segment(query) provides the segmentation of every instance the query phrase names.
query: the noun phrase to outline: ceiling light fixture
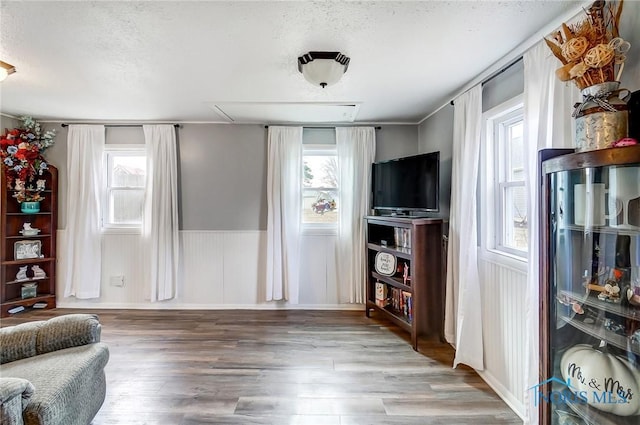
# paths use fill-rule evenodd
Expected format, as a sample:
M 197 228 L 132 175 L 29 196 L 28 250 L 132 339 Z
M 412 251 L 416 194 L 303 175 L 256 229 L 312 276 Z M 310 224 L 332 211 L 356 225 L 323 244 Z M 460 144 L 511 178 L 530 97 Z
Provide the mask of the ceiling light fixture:
M 15 72 L 16 72 L 16 70 L 14 66 L 9 64 L 2 61 L 0 61 L 0 82 L 7 78 L 7 76 Z
M 338 52 L 318 52 L 314 51 L 304 54 L 298 58 L 298 70 L 302 73 L 306 80 L 312 84 L 323 88 L 336 83 L 340 80 L 343 74 L 347 71 L 350 60 L 350 58 Z

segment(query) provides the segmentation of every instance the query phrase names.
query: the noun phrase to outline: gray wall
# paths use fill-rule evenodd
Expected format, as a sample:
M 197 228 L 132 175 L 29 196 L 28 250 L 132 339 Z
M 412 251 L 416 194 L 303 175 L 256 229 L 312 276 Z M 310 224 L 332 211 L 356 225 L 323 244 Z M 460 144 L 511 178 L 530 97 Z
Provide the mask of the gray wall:
M 18 127 L 21 123 L 20 121 L 3 115 L 0 115 L 0 128 L 3 134 L 5 130 L 9 130 Z
M 448 219 L 450 208 L 451 182 L 452 150 L 453 128 L 453 106 L 446 105 L 419 126 L 419 152 L 424 153 L 436 151 L 440 151 L 439 213 L 436 216 Z
M 267 132 L 262 125 L 235 125 L 187 124 L 178 131 L 179 137 L 180 172 L 181 230 L 265 230 L 267 219 L 266 183 L 267 161 Z
M 380 161 L 418 154 L 418 125 L 384 125 L 378 130 L 376 130 L 376 153 L 375 160 Z
M 482 95 L 482 108 L 483 112 L 487 111 L 516 96 L 523 93 L 524 89 L 524 69 L 523 60 L 519 60 L 503 72 L 492 79 L 483 84 Z
M 266 199 L 267 145 L 267 130 L 261 125 L 191 124 L 184 124 L 178 131 L 180 226 L 181 230 L 266 230 L 267 205 Z M 377 151 L 376 160 L 389 159 L 418 153 L 417 126 L 391 125 L 376 131 Z M 59 228 L 66 228 L 66 187 L 67 128 L 63 128 L 58 124 L 43 124 L 44 129 L 55 129 L 57 133 L 55 145 L 46 152 L 45 156 L 49 162 L 59 168 Z M 123 128 L 107 127 L 106 132 L 106 144 L 144 144 L 144 137 L 141 127 Z M 305 130 L 305 141 L 313 143 L 335 143 L 335 133 L 333 129 Z M 13 128 L 20 125 L 20 121 L 2 117 L 2 127 Z
M 422 123 L 419 127 L 418 143 L 420 152 L 440 151 L 440 208 L 439 217 L 449 218 L 450 209 L 452 154 L 453 126 L 454 106 L 446 105 Z M 486 111 L 522 93 L 524 89 L 523 61 L 519 61 L 512 66 L 483 85 L 482 98 L 482 110 Z

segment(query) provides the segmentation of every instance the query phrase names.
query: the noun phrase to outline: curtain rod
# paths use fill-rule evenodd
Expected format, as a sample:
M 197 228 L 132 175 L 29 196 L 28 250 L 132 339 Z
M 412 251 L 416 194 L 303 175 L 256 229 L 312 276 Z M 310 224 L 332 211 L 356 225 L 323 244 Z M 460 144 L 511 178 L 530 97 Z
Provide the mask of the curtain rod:
M 103 126 L 108 127 L 141 127 L 145 124 L 106 124 Z M 102 124 L 84 123 L 78 123 L 78 125 L 100 125 Z M 67 127 L 71 124 L 63 123 L 62 122 L 61 127 Z M 176 128 L 180 128 L 181 124 L 170 124 L 172 125 Z
M 533 47 L 544 38 L 559 28 L 562 23 L 572 21 L 583 14 L 585 10 L 589 8 L 594 0 L 577 0 L 579 5 L 557 16 L 551 20 L 534 34 L 513 49 L 495 63 L 457 91 L 457 94 L 453 95 L 454 99 L 471 88 L 479 83 L 492 74 L 490 70 L 504 66 L 519 57 L 523 56 L 524 53 Z M 448 105 L 446 101 L 446 96 L 442 100 L 444 103 L 439 107 L 434 110 L 417 123 L 419 125 Z
M 523 60 L 523 56 L 519 56 L 519 57 L 491 75 L 484 79 L 481 83 L 483 86 L 506 71 L 515 65 L 519 62 Z M 450 100 L 450 105 L 454 105 L 454 100 Z
M 322 127 L 320 126 L 315 126 L 317 127 L 309 126 L 303 126 L 303 129 L 329 129 L 336 128 L 336 126 L 333 126 L 335 127 L 327 126 Z M 379 126 L 374 127 L 375 130 L 379 130 L 383 127 Z M 264 126 L 265 130 L 266 129 L 270 127 L 267 125 Z M 367 127 L 365 126 L 359 126 L 362 127 Z M 337 126 L 337 127 L 341 127 L 339 126 Z

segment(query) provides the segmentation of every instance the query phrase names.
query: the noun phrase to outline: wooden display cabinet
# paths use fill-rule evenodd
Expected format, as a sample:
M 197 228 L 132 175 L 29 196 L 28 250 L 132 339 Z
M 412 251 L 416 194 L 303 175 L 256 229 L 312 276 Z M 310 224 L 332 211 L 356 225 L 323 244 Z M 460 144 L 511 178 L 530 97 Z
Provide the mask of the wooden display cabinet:
M 438 335 L 442 340 L 443 336 L 444 277 L 442 259 L 442 241 L 443 223 L 442 219 L 375 216 L 366 216 L 367 242 L 366 313 L 368 318 L 373 310 L 411 334 L 413 350 L 418 350 L 418 338 L 424 335 Z M 382 263 L 376 269 L 376 257 L 381 261 L 393 262 L 395 270 L 380 270 Z
M 540 312 L 540 385 L 530 390 L 540 410 L 541 425 L 628 425 L 640 423 L 640 146 L 626 147 L 560 155 L 541 162 L 542 188 L 540 263 Z M 551 149 L 546 156 L 554 156 Z
M 7 181 L 3 166 L 0 181 L 0 195 L 1 205 L 0 227 L 2 231 L 0 235 L 0 317 L 6 317 L 11 315 L 10 310 L 20 306 L 26 309 L 31 308 L 37 303 L 47 309 L 55 308 L 56 304 L 55 292 L 56 288 L 56 241 L 57 219 L 57 169 L 49 164 L 48 170 L 41 178 L 46 181 L 45 189 L 42 193 L 45 199 L 40 202 L 40 212 L 31 214 L 21 212 L 21 206 L 14 197 L 15 190 L 7 187 Z M 21 241 L 41 241 L 40 258 L 15 259 L 15 243 Z M 22 290 L 23 284 L 37 283 L 36 297 L 22 298 Z M 20 233 L 25 223 L 31 223 L 31 227 L 40 229 L 39 234 L 32 236 L 26 236 Z M 32 267 L 36 265 L 45 272 L 46 277 L 34 280 Z M 27 280 L 16 280 L 20 268 L 27 266 Z

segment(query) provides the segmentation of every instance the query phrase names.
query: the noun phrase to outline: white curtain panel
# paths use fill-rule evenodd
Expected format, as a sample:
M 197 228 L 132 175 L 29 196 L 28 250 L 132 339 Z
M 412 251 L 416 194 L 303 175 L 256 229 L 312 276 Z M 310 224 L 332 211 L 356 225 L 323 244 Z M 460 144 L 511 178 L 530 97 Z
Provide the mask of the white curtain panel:
M 538 423 L 538 411 L 529 388 L 540 382 L 539 335 L 539 311 L 540 307 L 539 292 L 540 277 L 539 272 L 539 245 L 540 235 L 539 224 L 540 213 L 538 200 L 541 187 L 537 182 L 540 177 L 538 173 L 538 151 L 545 148 L 573 148 L 574 130 L 575 123 L 571 116 L 574 104 L 580 100 L 580 93 L 574 85 L 562 82 L 555 77 L 555 71 L 560 65 L 559 61 L 552 55 L 545 43 L 541 41 L 523 55 L 524 71 L 524 98 L 525 166 L 526 170 L 525 183 L 527 194 L 529 222 L 528 235 L 529 244 L 528 251 L 527 298 L 525 302 L 527 326 L 525 373 L 525 395 L 528 423 L 534 424 Z
M 338 178 L 340 190 L 340 199 L 338 208 L 339 218 L 337 261 L 339 299 L 341 303 L 365 303 L 365 295 L 366 258 L 364 216 L 370 213 L 370 197 L 371 165 L 375 158 L 375 129 L 371 127 L 337 127 L 336 132 L 336 138 L 338 161 Z
M 177 166 L 177 149 L 175 129 L 174 125 L 143 125 L 147 158 L 147 175 L 145 193 L 143 224 L 143 244 L 145 251 L 146 270 L 145 275 L 150 288 L 150 301 L 156 301 L 168 300 L 177 297 L 177 287 L 179 256 L 179 234 L 177 184 L 178 177 Z
M 477 370 L 484 370 L 483 349 L 481 294 L 477 258 L 477 221 L 476 217 L 477 201 L 476 196 L 481 130 L 482 100 L 482 88 L 480 84 L 454 99 L 453 155 L 452 162 L 451 207 L 449 229 L 449 241 L 447 265 L 445 316 L 445 337 L 456 349 L 453 367 L 463 363 Z
M 268 208 L 267 227 L 267 260 L 266 301 L 285 300 L 292 304 L 297 304 L 299 299 L 300 241 L 300 231 L 302 208 L 302 137 L 303 131 L 302 127 L 287 127 L 269 126 L 268 137 L 267 204 Z
M 79 299 L 100 298 L 102 253 L 101 244 L 101 194 L 104 170 L 103 165 L 103 156 L 105 140 L 105 128 L 101 125 L 69 125 L 67 148 L 67 211 L 66 242 L 60 259 L 63 271 L 65 297 L 74 296 Z

